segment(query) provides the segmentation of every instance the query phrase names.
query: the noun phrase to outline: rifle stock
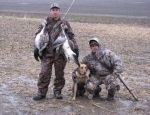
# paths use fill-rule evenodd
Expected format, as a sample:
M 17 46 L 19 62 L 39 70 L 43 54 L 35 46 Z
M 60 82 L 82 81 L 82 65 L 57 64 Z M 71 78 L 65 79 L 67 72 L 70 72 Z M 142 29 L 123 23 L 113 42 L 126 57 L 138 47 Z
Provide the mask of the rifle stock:
M 119 80 L 120 80 L 130 93 L 135 99 L 137 102 L 138 100 L 138 99 L 134 94 L 133 92 L 132 94 L 132 92 L 126 84 L 122 79 L 119 74 L 118 76 Z

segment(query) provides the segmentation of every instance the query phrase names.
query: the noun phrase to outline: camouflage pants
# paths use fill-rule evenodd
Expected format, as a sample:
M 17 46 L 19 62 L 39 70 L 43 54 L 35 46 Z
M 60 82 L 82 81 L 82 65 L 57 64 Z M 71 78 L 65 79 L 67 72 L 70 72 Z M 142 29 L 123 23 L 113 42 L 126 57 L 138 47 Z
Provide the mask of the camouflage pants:
M 91 75 L 87 81 L 86 84 L 86 89 L 88 93 L 93 94 L 94 94 L 97 89 L 98 86 L 102 84 L 104 84 L 106 87 L 106 91 L 107 89 L 108 93 L 114 93 L 120 89 L 120 87 L 117 82 L 116 79 L 116 77 L 112 75 L 108 75 L 103 77 L 103 76 L 98 77 Z
M 57 91 L 61 91 L 65 84 L 64 71 L 66 64 L 65 58 L 61 55 L 60 55 L 56 61 L 54 57 L 47 56 L 43 56 L 41 60 L 41 71 L 39 75 L 38 84 L 37 83 L 38 87 L 38 94 L 45 95 L 47 94 L 48 88 L 48 87 L 50 83 L 52 72 L 52 67 L 54 63 L 55 73 L 54 88 L 54 92 Z

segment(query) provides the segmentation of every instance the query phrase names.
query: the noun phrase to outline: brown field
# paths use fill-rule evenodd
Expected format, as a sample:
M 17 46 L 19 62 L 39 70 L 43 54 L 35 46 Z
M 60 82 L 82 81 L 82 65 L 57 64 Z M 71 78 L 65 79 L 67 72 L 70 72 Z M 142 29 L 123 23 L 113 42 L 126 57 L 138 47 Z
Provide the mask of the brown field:
M 98 37 L 101 41 L 104 47 L 113 51 L 120 56 L 123 61 L 124 65 L 123 79 L 132 90 L 135 94 L 138 97 L 139 101 L 134 101 L 134 99 L 124 86 L 120 82 L 121 89 L 116 95 L 116 100 L 111 102 L 97 98 L 96 97 L 93 101 L 99 105 L 99 107 L 91 104 L 89 100 L 85 97 L 78 97 L 75 102 L 71 100 L 71 90 L 72 84 L 71 75 L 72 71 L 76 68 L 76 65 L 71 62 L 68 63 L 65 72 L 66 84 L 63 90 L 63 100 L 56 100 L 53 96 L 53 79 L 55 76 L 53 71 L 52 79 L 49 88 L 48 94 L 46 99 L 38 102 L 32 100 L 32 98 L 37 92 L 37 85 L 38 75 L 40 71 L 40 62 L 35 61 L 33 57 L 33 52 L 34 34 L 42 20 L 40 19 L 15 18 L 11 17 L 2 17 L 1 15 L 0 20 L 0 77 L 1 75 L 0 84 L 0 114 L 5 115 L 10 115 L 8 114 L 17 115 L 103 115 L 107 114 L 122 115 L 148 115 L 150 112 L 150 49 L 150 29 L 149 27 L 133 24 L 111 24 L 89 23 L 70 22 L 76 36 L 76 39 L 79 45 L 80 53 L 80 61 L 86 54 L 90 52 L 90 49 L 88 45 L 88 40 L 92 37 Z M 106 95 L 105 87 L 103 88 L 102 95 Z

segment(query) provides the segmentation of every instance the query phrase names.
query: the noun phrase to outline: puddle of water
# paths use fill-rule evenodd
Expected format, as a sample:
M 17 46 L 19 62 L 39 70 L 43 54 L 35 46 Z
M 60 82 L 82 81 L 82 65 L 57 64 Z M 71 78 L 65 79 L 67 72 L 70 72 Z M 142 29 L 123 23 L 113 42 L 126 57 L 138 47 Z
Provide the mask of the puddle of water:
M 0 87 L 0 94 L 4 94 L 5 89 L 6 91 L 7 85 L 5 84 L 1 84 Z
M 31 112 L 31 108 L 28 107 L 26 103 L 26 102 L 23 101 L 19 98 L 13 95 L 9 94 L 9 95 L 6 96 L 6 95 L 2 97 L 9 101 L 9 103 L 7 102 L 8 103 L 3 103 L 3 106 L 6 106 L 8 109 L 9 107 L 8 112 L 12 112 L 10 113 L 17 115 L 15 114 L 20 115 L 27 114 Z M 38 115 L 39 115 L 39 111 L 32 111 L 33 114 Z
M 65 113 L 69 113 L 73 115 L 78 115 L 77 112 L 78 114 L 78 110 L 70 106 L 64 106 L 66 107 L 61 107 L 60 109 L 60 113 L 65 112 Z
M 133 101 L 129 100 L 120 100 L 120 101 L 123 105 L 127 107 L 131 107 L 133 103 Z
M 7 88 L 7 85 L 5 84 L 1 84 L 0 86 L 0 90 L 3 89 Z
M 16 106 L 18 102 L 17 99 L 16 100 L 14 96 L 9 96 L 11 95 L 7 96 L 6 95 L 6 99 L 10 101 L 14 106 Z
M 73 110 L 71 106 L 65 106 L 67 107 L 63 107 L 62 110 L 66 112 L 72 112 Z
M 38 82 L 33 79 L 29 78 L 25 76 L 19 76 L 18 78 L 25 82 L 32 83 L 36 83 Z
M 10 102 L 13 107 L 14 109 L 15 107 L 15 111 L 20 115 L 22 115 L 22 113 L 17 106 L 18 105 L 20 105 L 18 103 L 18 99 L 13 96 L 9 95 L 4 97 Z

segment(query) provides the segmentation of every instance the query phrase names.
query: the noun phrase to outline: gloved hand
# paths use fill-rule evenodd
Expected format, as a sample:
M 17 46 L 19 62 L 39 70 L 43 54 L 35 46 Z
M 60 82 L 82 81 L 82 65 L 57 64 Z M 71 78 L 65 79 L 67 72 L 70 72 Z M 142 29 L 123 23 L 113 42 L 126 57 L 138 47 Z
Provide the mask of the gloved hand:
M 38 61 L 39 61 L 38 56 L 39 58 L 38 50 L 34 45 L 34 58 Z
M 65 31 L 66 29 L 67 31 L 68 27 L 66 24 L 62 23 L 62 27 Z
M 42 26 L 46 26 L 47 22 L 45 19 L 42 23 Z
M 76 55 L 78 59 L 79 56 L 79 49 L 75 49 L 73 51 Z
M 112 73 L 112 75 L 116 78 L 118 78 L 119 74 L 120 73 Z

